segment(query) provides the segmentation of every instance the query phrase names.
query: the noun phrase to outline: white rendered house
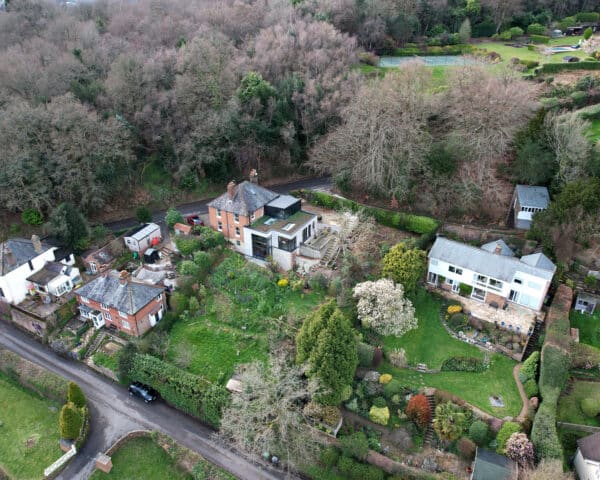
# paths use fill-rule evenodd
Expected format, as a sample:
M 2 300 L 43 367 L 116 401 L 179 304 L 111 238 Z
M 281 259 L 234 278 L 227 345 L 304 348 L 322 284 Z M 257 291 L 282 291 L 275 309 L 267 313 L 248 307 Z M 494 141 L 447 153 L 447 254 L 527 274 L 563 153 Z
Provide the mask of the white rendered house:
M 578 448 L 574 460 L 574 464 L 577 475 L 580 480 L 600 480 L 600 432 L 577 440 Z

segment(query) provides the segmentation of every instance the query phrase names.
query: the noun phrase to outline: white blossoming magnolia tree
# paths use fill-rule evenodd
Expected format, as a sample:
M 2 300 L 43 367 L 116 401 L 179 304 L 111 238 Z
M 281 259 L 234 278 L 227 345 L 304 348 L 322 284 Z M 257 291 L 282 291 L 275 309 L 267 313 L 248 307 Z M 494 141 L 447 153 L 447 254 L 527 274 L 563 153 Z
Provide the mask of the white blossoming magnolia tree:
M 374 282 L 370 281 L 360 283 L 355 286 L 353 295 L 358 301 L 358 316 L 363 326 L 370 328 L 382 335 L 401 335 L 417 327 L 417 320 L 414 315 L 415 311 L 411 301 L 404 296 L 404 287 L 400 284 L 395 284 L 391 279 L 381 279 Z

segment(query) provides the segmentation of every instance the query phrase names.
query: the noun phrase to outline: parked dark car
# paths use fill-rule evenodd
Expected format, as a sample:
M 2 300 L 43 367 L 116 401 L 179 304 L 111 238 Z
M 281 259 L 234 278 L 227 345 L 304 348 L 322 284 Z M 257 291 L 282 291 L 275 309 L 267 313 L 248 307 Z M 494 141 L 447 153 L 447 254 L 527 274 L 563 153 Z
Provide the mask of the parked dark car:
M 186 221 L 188 225 L 195 226 L 204 226 L 204 222 L 200 217 L 199 215 L 190 215 L 186 217 Z
M 147 403 L 153 402 L 158 398 L 158 394 L 155 390 L 150 387 L 145 385 L 138 382 L 136 382 L 129 385 L 128 390 L 130 395 L 138 397 L 142 399 Z

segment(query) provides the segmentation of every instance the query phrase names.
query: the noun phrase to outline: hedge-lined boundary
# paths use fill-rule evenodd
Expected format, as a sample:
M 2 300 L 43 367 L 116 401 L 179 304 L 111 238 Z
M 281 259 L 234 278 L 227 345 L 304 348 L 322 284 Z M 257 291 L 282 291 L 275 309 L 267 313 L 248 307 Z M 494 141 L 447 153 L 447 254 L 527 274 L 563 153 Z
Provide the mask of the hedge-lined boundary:
M 600 70 L 600 62 L 582 61 L 577 62 L 569 63 L 546 63 L 535 69 L 534 72 L 536 74 L 547 74 L 556 73 L 564 71 L 581 70 Z
M 65 379 L 23 358 L 4 347 L 0 347 L 0 370 L 22 386 L 38 394 L 38 395 L 62 402 L 66 402 L 68 381 Z
M 569 348 L 570 339 L 569 334 L 569 312 L 573 297 L 573 290 L 562 284 L 557 290 L 546 319 L 547 331 L 541 355 L 539 389 L 542 396 L 542 401 L 534 419 L 531 436 L 538 458 L 551 458 L 562 459 L 563 451 L 556 427 L 556 414 L 559 394 L 564 387 L 568 378 L 570 365 Z
M 364 205 L 351 200 L 335 196 L 321 192 L 317 192 L 305 189 L 297 191 L 291 192 L 292 195 L 299 196 L 303 198 L 310 203 L 321 207 L 336 210 L 349 210 L 353 212 L 362 212 L 372 217 L 379 223 L 386 226 L 421 235 L 421 237 L 417 243 L 418 248 L 424 248 L 428 243 L 432 241 L 440 225 L 438 221 L 429 217 L 388 210 L 381 208 Z
M 455 44 L 457 45 L 435 46 L 424 46 L 426 45 L 419 46 L 417 45 L 400 48 L 396 48 L 392 53 L 393 56 L 431 56 L 454 55 L 460 55 L 472 53 L 476 50 L 474 46 L 469 44 Z

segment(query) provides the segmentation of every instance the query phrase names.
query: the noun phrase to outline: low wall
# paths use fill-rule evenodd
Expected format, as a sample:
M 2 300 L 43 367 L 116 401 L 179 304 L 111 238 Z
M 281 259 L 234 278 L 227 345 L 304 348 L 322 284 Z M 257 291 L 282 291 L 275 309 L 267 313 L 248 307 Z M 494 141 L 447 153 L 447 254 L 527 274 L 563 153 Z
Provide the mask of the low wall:
M 130 432 L 116 441 L 105 453 L 107 456 L 111 456 L 124 444 L 128 441 L 134 438 L 143 437 L 151 437 L 151 431 L 147 430 L 136 430 L 131 432 Z
M 32 333 L 39 337 L 43 337 L 48 329 L 48 324 L 47 320 L 14 306 L 12 306 L 10 310 L 10 318 L 11 322 L 30 333 Z
M 592 433 L 600 432 L 600 427 L 590 426 L 589 425 L 575 424 L 566 422 L 562 422 L 558 421 L 557 424 L 558 427 L 565 427 L 576 430 Z

